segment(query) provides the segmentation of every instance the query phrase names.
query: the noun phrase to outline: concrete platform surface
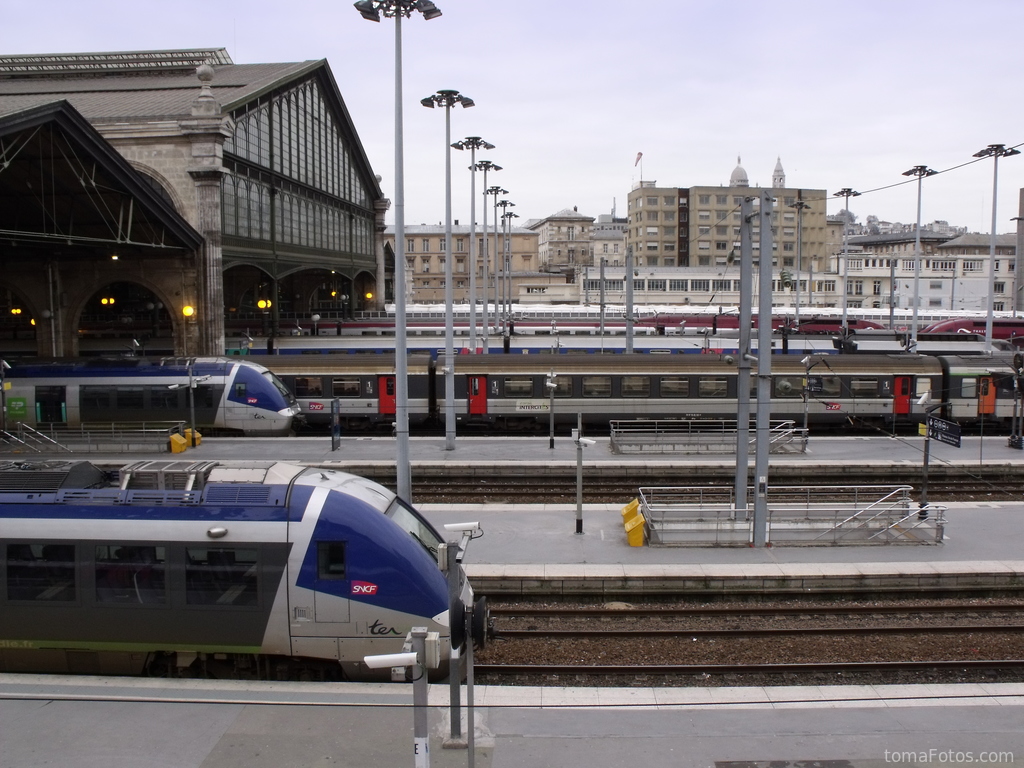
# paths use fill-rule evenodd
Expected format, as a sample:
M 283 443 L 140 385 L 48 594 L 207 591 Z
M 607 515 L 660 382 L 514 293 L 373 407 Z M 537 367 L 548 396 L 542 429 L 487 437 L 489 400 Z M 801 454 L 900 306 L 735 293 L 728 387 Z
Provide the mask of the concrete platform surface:
M 592 689 L 476 688 L 474 764 L 486 768 L 557 766 L 616 768 L 626 765 L 738 768 L 878 768 L 885 765 L 1007 765 L 1024 761 L 1024 684 L 936 686 L 844 686 L 776 688 Z M 413 766 L 414 762 L 411 686 L 149 680 L 0 675 L 0 768 L 139 768 L 280 768 L 284 766 Z M 443 749 L 449 731 L 447 686 L 431 686 L 428 710 L 430 765 L 440 768 L 469 765 L 466 749 Z

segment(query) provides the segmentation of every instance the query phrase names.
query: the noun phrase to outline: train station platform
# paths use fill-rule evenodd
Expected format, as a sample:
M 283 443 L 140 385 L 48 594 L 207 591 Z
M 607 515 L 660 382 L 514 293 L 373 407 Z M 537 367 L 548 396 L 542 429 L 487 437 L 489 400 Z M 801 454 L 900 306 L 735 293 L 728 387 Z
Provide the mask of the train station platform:
M 610 768 L 639 763 L 649 766 L 879 768 L 884 766 L 999 765 L 1024 760 L 1024 683 L 944 685 L 653 688 L 475 687 L 474 762 L 482 768 L 565 766 Z M 71 766 L 78 768 L 278 768 L 282 766 L 414 766 L 412 695 L 408 685 L 285 683 L 0 675 L 0 768 Z M 618 504 L 583 505 L 583 534 L 577 534 L 575 504 L 422 504 L 421 509 L 437 525 L 478 520 L 484 535 L 469 544 L 464 564 L 479 590 L 518 594 L 588 585 L 597 594 L 638 594 L 637 586 L 690 582 L 695 589 L 723 591 L 728 582 L 756 592 L 787 584 L 802 591 L 811 583 L 846 591 L 852 584 L 900 590 L 928 582 L 942 588 L 968 583 L 1024 581 L 1020 536 L 1024 499 L 994 498 L 990 501 L 950 503 L 944 544 L 933 546 L 773 547 L 629 547 Z M 207 439 L 184 455 L 192 459 L 278 459 L 358 471 L 369 462 L 394 462 L 393 439 L 346 436 L 339 451 L 331 451 L 329 439 Z M 447 463 L 490 465 L 507 461 L 537 468 L 556 462 L 575 462 L 576 447 L 565 437 L 549 450 L 547 438 L 457 438 L 455 451 L 445 451 L 442 437 L 411 439 L 414 494 L 417 469 Z M 847 463 L 921 463 L 921 438 L 811 438 L 808 452 L 770 460 L 834 467 Z M 969 466 L 988 461 L 1024 468 L 1024 456 L 998 437 L 967 437 L 961 450 L 932 443 L 932 461 Z M 449 733 L 447 684 L 430 689 L 430 765 L 440 768 L 469 765 L 467 750 L 442 748 Z M 585 452 L 584 462 L 674 467 L 728 462 L 728 457 L 614 455 L 601 438 Z M 167 456 L 87 456 L 90 461 L 117 462 Z
M 474 690 L 474 764 L 483 768 L 534 768 L 551 766 L 613 768 L 629 765 L 674 768 L 876 768 L 894 764 L 913 766 L 1018 764 L 1024 757 L 1024 683 L 956 685 L 848 685 L 757 688 L 546 688 L 477 686 Z M 310 768 L 427 765 L 413 755 L 413 714 L 411 685 L 298 683 L 69 677 L 0 674 L 0 768 Z M 468 750 L 443 748 L 450 735 L 448 685 L 433 685 L 428 698 L 429 764 L 435 768 L 469 765 Z

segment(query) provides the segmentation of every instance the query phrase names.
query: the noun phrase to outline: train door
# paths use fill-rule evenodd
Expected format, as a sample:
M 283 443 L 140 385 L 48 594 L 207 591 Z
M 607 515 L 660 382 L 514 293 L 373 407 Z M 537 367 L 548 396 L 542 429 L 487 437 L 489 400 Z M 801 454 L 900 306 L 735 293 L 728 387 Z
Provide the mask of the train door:
M 37 386 L 35 390 L 36 420 L 37 424 L 51 423 L 56 424 L 67 424 L 66 386 Z
M 995 412 L 996 398 L 996 387 L 992 376 L 980 376 L 978 382 L 978 415 L 993 415 Z
M 910 413 L 912 395 L 913 391 L 912 384 L 912 377 L 908 376 L 895 376 L 894 380 L 893 403 L 893 415 L 906 415 Z
M 314 586 L 314 620 L 317 624 L 346 623 L 350 621 L 350 602 L 345 591 L 354 588 L 348 578 L 345 554 L 347 544 L 343 541 L 314 541 L 317 553 L 317 576 Z
M 484 375 L 469 375 L 467 378 L 467 385 L 468 415 L 487 415 L 487 377 Z
M 393 375 L 382 375 L 378 377 L 378 413 L 384 415 L 396 415 L 396 377 Z

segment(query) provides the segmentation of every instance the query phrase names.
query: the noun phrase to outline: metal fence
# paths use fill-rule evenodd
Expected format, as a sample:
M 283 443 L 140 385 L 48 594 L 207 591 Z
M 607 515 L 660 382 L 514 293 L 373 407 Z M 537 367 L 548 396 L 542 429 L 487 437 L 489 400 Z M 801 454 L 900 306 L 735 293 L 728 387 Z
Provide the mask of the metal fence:
M 619 454 L 631 452 L 728 453 L 735 453 L 737 443 L 738 421 L 725 419 L 661 420 L 640 419 L 636 420 L 614 420 L 610 422 L 610 445 L 612 452 Z M 792 420 L 770 422 L 770 444 L 769 449 L 770 453 L 805 452 L 807 444 L 807 429 L 797 427 Z M 755 430 L 752 423 L 748 451 L 755 451 Z
M 893 544 L 937 544 L 942 542 L 946 523 L 944 506 L 930 505 L 923 508 L 912 502 L 910 486 L 829 486 L 825 487 L 773 486 L 767 492 L 767 543 L 774 545 L 855 545 Z M 649 487 L 640 489 L 641 510 L 645 517 L 649 543 L 656 546 L 746 546 L 753 542 L 753 502 L 748 500 L 746 508 L 737 508 L 732 487 Z

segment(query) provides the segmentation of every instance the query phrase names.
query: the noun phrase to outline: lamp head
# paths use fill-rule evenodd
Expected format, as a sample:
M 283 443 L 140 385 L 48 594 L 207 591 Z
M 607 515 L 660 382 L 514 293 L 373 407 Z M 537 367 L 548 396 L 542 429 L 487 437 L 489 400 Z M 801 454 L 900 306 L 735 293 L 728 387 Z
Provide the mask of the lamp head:
M 371 0 L 361 0 L 358 2 L 354 3 L 354 6 L 360 13 L 365 20 L 380 22 L 380 16 L 379 12 Z
M 413 8 L 421 12 L 426 20 L 430 20 L 441 16 L 442 12 L 436 7 L 434 3 L 429 0 L 418 0 L 413 4 Z

